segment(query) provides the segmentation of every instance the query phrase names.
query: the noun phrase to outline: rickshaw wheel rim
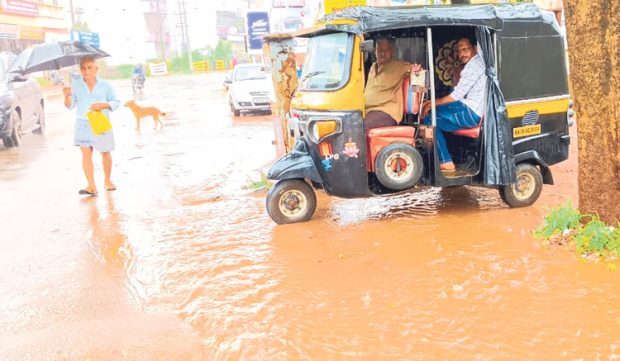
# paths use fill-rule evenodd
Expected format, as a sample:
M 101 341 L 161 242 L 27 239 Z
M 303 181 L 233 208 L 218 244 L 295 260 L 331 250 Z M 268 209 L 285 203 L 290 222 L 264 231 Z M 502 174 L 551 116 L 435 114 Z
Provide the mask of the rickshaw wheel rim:
M 389 156 L 385 163 L 384 169 L 385 167 L 386 174 L 390 175 L 390 178 L 397 179 L 401 179 L 410 177 L 414 170 L 413 167 L 413 160 L 409 157 L 404 154 L 397 153 Z M 405 162 L 405 167 L 399 172 L 393 169 L 392 164 L 399 161 L 402 160 Z
M 518 175 L 517 179 L 517 183 L 513 186 L 514 192 L 517 198 L 522 200 L 528 198 L 533 195 L 536 187 L 535 184 L 536 183 L 534 178 L 532 175 L 525 173 Z
M 308 204 L 308 201 L 305 196 L 301 191 L 295 190 L 289 190 L 282 194 L 278 203 L 279 211 L 284 215 L 288 217 L 293 217 L 297 216 L 302 213 L 306 208 Z

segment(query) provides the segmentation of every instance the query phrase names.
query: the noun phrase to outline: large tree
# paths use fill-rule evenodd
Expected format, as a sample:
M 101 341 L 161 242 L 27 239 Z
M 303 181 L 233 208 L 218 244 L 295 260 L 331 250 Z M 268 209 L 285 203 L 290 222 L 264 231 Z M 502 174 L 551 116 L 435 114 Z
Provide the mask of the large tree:
M 579 162 L 579 209 L 585 213 L 597 213 L 604 221 L 614 225 L 620 218 L 620 0 L 565 0 L 565 12 L 569 46 L 570 76 L 577 115 Z

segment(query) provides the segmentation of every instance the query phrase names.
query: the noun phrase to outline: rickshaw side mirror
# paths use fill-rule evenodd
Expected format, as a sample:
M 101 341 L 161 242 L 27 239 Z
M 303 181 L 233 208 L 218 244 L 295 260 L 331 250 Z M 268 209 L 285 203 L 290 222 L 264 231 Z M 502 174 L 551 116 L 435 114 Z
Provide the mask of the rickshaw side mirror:
M 363 42 L 362 40 L 360 47 L 362 52 L 368 53 L 372 53 L 374 49 L 374 41 L 372 40 L 364 40 Z

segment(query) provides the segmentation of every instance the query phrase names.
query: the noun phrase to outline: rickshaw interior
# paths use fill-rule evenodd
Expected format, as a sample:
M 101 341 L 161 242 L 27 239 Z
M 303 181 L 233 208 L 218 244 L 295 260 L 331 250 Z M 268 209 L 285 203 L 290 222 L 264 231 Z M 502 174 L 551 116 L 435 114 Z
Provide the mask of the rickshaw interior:
M 375 45 L 377 40 L 383 38 L 390 38 L 395 40 L 394 58 L 421 65 L 426 71 L 426 88 L 416 94 L 408 92 L 409 82 L 407 78 L 403 83 L 403 92 L 404 102 L 403 117 L 398 126 L 415 127 L 422 123 L 418 109 L 412 106 L 412 102 L 420 102 L 431 98 L 430 75 L 434 76 L 435 98 L 440 98 L 451 93 L 456 84 L 455 79 L 462 69 L 456 50 L 456 44 L 458 40 L 465 37 L 475 41 L 476 37 L 475 27 L 469 26 L 437 26 L 431 27 L 432 35 L 432 45 L 433 65 L 429 66 L 429 59 L 426 27 L 417 27 L 363 34 L 366 40 L 372 40 Z M 472 129 L 465 129 L 450 133 L 444 132 L 450 153 L 459 171 L 445 176 L 453 178 L 476 176 L 480 171 L 482 148 L 480 126 Z M 369 184 L 374 193 L 384 193 L 393 191 L 376 181 L 374 174 L 369 174 Z M 375 52 L 364 52 L 364 64 L 365 82 L 371 66 L 376 60 Z M 418 146 L 424 163 L 424 169 L 431 170 L 431 157 L 426 152 L 426 147 Z M 421 175 L 420 184 L 430 184 L 430 173 L 426 172 Z M 375 133 L 381 132 L 385 135 L 386 129 Z

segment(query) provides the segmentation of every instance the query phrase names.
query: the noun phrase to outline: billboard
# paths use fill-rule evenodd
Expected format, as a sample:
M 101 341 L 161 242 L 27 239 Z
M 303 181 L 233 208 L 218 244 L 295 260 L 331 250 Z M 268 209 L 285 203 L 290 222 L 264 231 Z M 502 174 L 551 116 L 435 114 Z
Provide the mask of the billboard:
M 253 50 L 262 50 L 263 37 L 270 32 L 269 21 L 269 17 L 268 12 L 253 11 L 247 13 L 247 22 L 248 44 L 248 49 Z
M 13 14 L 25 16 L 37 17 L 39 14 L 39 10 L 38 3 L 33 1 L 15 0 L 5 0 L 0 3 L 0 7 L 4 11 L 0 11 L 0 13 L 5 12 L 9 14 Z
M 348 7 L 357 6 L 365 6 L 367 2 L 366 0 L 324 0 L 324 13 L 327 15 L 338 11 Z
M 231 35 L 243 35 L 244 25 L 244 20 L 242 16 L 238 16 L 237 13 L 229 11 L 216 11 L 216 34 L 221 37 L 225 37 Z

